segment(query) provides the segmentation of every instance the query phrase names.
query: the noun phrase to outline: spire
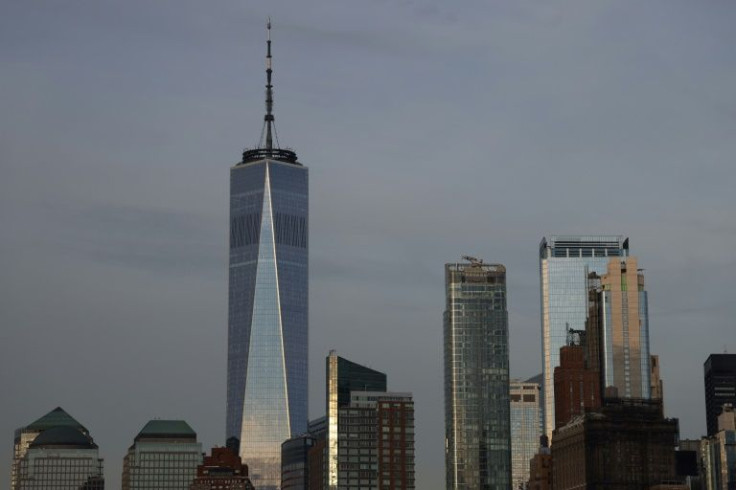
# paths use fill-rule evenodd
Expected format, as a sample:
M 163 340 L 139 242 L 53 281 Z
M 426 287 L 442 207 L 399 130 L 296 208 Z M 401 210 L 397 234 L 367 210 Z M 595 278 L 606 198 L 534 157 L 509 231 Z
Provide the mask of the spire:
M 272 59 L 271 48 L 271 21 L 269 16 L 266 26 L 267 33 L 266 74 L 266 112 L 259 142 L 257 147 L 253 149 L 246 149 L 243 153 L 243 160 L 239 163 L 243 164 L 264 159 L 271 159 L 289 163 L 294 163 L 298 165 L 296 153 L 292 150 L 279 148 L 278 139 L 273 111 Z
M 267 81 L 266 90 L 266 114 L 264 117 L 264 124 L 266 132 L 265 148 L 269 150 L 273 149 L 272 128 L 274 126 L 273 103 L 272 68 L 271 41 L 271 21 L 269 16 L 267 23 L 267 45 L 266 68 Z

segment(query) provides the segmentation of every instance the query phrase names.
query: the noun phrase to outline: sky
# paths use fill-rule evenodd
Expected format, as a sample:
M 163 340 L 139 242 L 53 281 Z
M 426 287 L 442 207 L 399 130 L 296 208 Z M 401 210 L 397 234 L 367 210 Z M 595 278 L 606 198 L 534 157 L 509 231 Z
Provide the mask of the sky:
M 89 429 L 105 459 L 107 488 L 119 489 L 123 455 L 142 426 L 151 418 L 182 418 L 191 424 L 205 448 L 224 444 L 229 167 L 259 141 L 264 107 L 265 21 L 272 16 L 276 123 L 281 146 L 294 148 L 310 173 L 310 418 L 324 414 L 324 359 L 329 351 L 387 373 L 391 391 L 413 391 L 416 407 L 417 489 L 438 490 L 444 487 L 444 433 L 442 359 L 443 265 L 469 254 L 507 266 L 511 377 L 526 378 L 541 372 L 538 244 L 549 234 L 623 234 L 644 270 L 649 294 L 651 350 L 660 357 L 667 416 L 679 418 L 682 439 L 705 433 L 702 366 L 709 353 L 736 352 L 732 279 L 735 270 L 736 40 L 736 3 L 728 0 L 513 0 L 444 2 L 432 0 L 195 1 L 8 0 L 0 5 L 0 436 L 0 488 L 8 487 L 13 431 L 60 405 Z

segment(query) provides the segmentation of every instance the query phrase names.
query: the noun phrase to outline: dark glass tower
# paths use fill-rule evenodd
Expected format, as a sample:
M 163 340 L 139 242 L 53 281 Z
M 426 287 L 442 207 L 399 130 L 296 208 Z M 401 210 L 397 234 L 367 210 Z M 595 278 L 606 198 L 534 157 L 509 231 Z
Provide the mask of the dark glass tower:
M 722 413 L 723 405 L 729 403 L 736 406 L 736 354 L 729 354 L 711 354 L 704 364 L 704 376 L 706 411 L 707 432 L 710 437 L 718 432 L 718 415 Z
M 504 265 L 486 264 L 468 256 L 469 263 L 445 264 L 446 288 L 446 310 L 444 314 L 445 420 L 446 442 L 446 489 L 451 490 L 508 490 L 511 485 L 511 451 L 509 383 L 508 318 L 506 303 L 506 271 Z
M 307 430 L 308 303 L 308 170 L 299 163 L 293 151 L 279 148 L 274 127 L 270 29 L 268 22 L 266 110 L 262 140 L 258 148 L 245 151 L 241 162 L 232 167 L 230 173 L 230 225 L 227 400 L 227 437 L 239 438 L 241 459 L 250 467 L 251 481 L 259 489 L 278 489 L 281 476 L 281 444 L 286 440 Z

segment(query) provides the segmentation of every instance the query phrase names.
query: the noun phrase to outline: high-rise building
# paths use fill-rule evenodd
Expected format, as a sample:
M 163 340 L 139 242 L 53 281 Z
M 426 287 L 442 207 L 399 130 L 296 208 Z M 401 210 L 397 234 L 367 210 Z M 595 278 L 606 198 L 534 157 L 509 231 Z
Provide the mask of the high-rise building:
M 255 490 L 248 476 L 248 469 L 247 465 L 243 464 L 241 458 L 231 448 L 225 447 L 216 447 L 211 449 L 211 455 L 204 457 L 202 464 L 197 467 L 196 475 L 188 489 L 191 490 Z M 153 488 L 162 488 L 160 487 L 150 487 Z
M 555 428 L 562 427 L 575 417 L 600 407 L 601 403 L 601 393 L 599 381 L 599 371 L 587 367 L 585 359 L 585 348 L 581 345 L 570 345 L 560 348 L 560 365 L 554 369 L 555 417 Z
M 633 257 L 610 259 L 607 265 L 607 272 L 599 276 L 595 273 L 589 274 L 589 287 L 594 288 L 597 299 L 597 325 L 588 321 L 588 330 L 594 329 L 599 341 L 600 371 L 602 387 L 605 391 L 617 393 L 618 398 L 651 398 L 651 359 L 649 347 L 648 310 L 647 293 L 645 289 L 643 272 L 638 267 L 637 259 Z
M 413 490 L 415 486 L 414 421 L 414 407 L 412 395 L 407 393 L 352 391 L 350 405 L 339 409 L 338 436 L 338 456 L 339 468 L 337 488 L 341 490 L 359 490 L 370 489 L 393 490 Z
M 104 490 L 103 462 L 98 453 L 98 447 L 89 435 L 70 425 L 61 425 L 44 430 L 31 442 L 18 464 L 16 488 L 20 490 Z
M 595 412 L 588 412 L 574 419 L 566 425 L 555 430 L 551 449 L 553 464 L 553 486 L 554 490 L 593 489 L 641 490 L 652 488 L 656 485 L 679 483 L 675 488 L 682 488 L 676 474 L 675 448 L 678 440 L 679 426 L 677 419 L 663 418 L 661 400 L 621 398 L 609 401 Z M 672 487 L 658 487 L 663 489 Z
M 722 410 L 717 419 L 717 433 L 703 439 L 702 447 L 705 486 L 706 490 L 733 490 L 736 486 L 736 414 L 732 405 L 727 403 L 722 406 Z
M 264 121 L 264 137 L 259 148 L 244 151 L 242 161 L 230 169 L 230 212 L 227 413 L 226 434 L 240 440 L 240 454 L 249 466 L 253 483 L 259 490 L 279 488 L 281 478 L 281 444 L 286 440 L 307 430 L 308 306 L 308 173 L 293 151 L 279 148 L 274 128 L 270 28 L 269 22 L 267 60 L 266 115 Z
M 89 431 L 60 407 L 58 407 L 26 426 L 15 430 L 13 460 L 11 470 L 11 489 L 16 490 L 18 487 L 18 476 L 20 461 L 25 455 L 34 439 L 45 430 L 56 427 L 70 427 L 76 429 L 86 436 L 89 436 Z
M 541 316 L 542 336 L 542 359 L 544 379 L 543 388 L 545 434 L 551 439 L 555 424 L 554 403 L 554 368 L 559 366 L 559 351 L 566 343 L 568 329 L 584 330 L 588 313 L 588 274 L 592 272 L 599 274 L 605 274 L 610 257 L 626 257 L 629 253 L 628 238 L 608 235 L 568 236 L 559 235 L 542 238 L 539 249 L 540 267 Z
M 704 376 L 707 432 L 710 437 L 718 432 L 718 416 L 722 411 L 723 405 L 729 403 L 736 406 L 736 354 L 711 354 L 704 364 Z
M 328 355 L 326 361 L 326 402 L 327 406 L 326 427 L 326 445 L 324 487 L 330 490 L 337 490 L 340 484 L 339 437 L 340 409 L 349 407 L 351 400 L 351 392 L 358 391 L 386 392 L 387 383 L 385 374 L 342 358 L 333 350 Z
M 539 447 L 540 429 L 540 383 L 528 381 L 512 380 L 510 384 L 510 416 L 511 438 L 512 484 L 512 490 L 524 490 L 529 479 L 530 461 L 537 453 Z
M 281 490 L 305 490 L 309 489 L 309 452 L 314 446 L 315 438 L 309 434 L 304 434 L 285 441 L 282 445 L 281 465 L 282 469 Z
M 147 490 L 157 488 L 175 490 L 187 490 L 196 475 L 197 468 L 202 462 L 202 444 L 198 443 L 196 434 L 184 420 L 151 420 L 138 433 L 124 458 L 122 478 L 122 490 Z
M 509 383 L 508 319 L 506 304 L 506 270 L 503 265 L 486 264 L 476 258 L 466 257 L 469 262 L 445 264 L 446 308 L 444 315 L 444 333 L 446 489 L 451 490 L 469 490 L 473 489 L 506 490 L 511 487 L 511 453 Z

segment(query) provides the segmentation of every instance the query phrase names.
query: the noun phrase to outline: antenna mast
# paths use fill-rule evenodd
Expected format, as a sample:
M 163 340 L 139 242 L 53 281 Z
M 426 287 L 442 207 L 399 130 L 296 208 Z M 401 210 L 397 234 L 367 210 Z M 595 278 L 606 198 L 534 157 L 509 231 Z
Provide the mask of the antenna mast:
M 266 92 L 266 114 L 264 117 L 264 124 L 266 127 L 266 136 L 265 149 L 273 149 L 272 130 L 272 126 L 274 125 L 273 104 L 272 67 L 271 42 L 271 21 L 269 16 L 267 23 L 267 45 L 266 68 L 267 79 Z
M 292 150 L 279 148 L 278 137 L 275 125 L 275 118 L 273 112 L 272 58 L 271 49 L 271 20 L 269 16 L 266 27 L 267 29 L 267 44 L 266 67 L 267 82 L 266 87 L 266 113 L 264 117 L 264 122 L 257 148 L 244 150 L 241 164 L 267 159 L 271 159 L 283 162 L 300 165 L 297 161 L 296 153 Z M 276 143 L 274 146 L 274 138 Z

